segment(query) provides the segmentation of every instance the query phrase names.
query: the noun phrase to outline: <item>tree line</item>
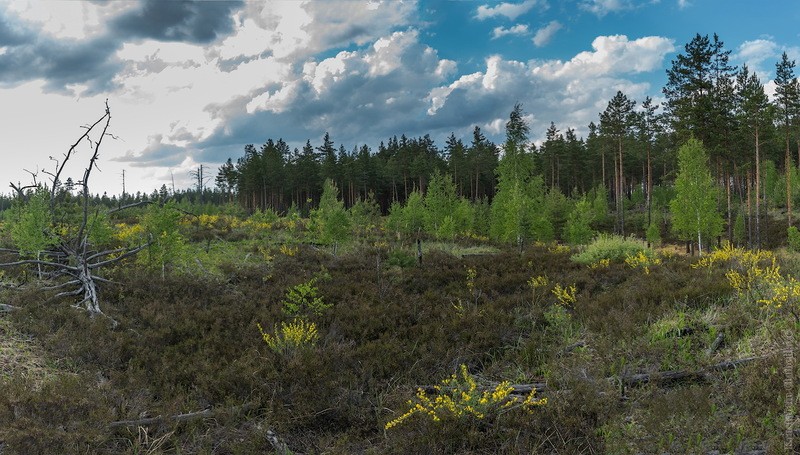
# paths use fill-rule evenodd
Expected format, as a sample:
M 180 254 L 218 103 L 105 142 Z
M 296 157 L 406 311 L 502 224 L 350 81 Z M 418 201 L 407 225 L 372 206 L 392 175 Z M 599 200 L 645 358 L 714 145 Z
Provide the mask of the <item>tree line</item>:
M 539 146 L 528 141 L 526 130 L 523 142 L 512 146 L 530 162 L 532 174 L 540 178 L 546 192 L 557 191 L 577 199 L 599 186 L 606 188 L 615 213 L 615 231 L 625 234 L 624 201 L 640 190 L 649 208 L 654 185 L 670 185 L 675 181 L 678 146 L 696 137 L 707 149 L 713 176 L 723 192 L 718 201 L 731 231 L 735 214 L 742 206 L 757 242 L 765 203 L 770 198 L 762 182 L 765 177 L 764 162 L 770 162 L 785 188 L 785 199 L 778 204 L 786 208 L 788 223 L 792 222 L 792 209 L 797 190 L 797 164 L 800 160 L 800 92 L 794 70 L 795 63 L 784 53 L 776 64 L 775 97 L 770 101 L 758 76 L 745 65 L 738 68 L 729 63 L 729 52 L 717 35 L 696 35 L 672 62 L 662 91 L 667 101 L 661 107 L 647 96 L 640 104 L 618 91 L 595 122 L 589 123 L 587 137 L 578 137 L 574 129 L 561 130 L 552 122 Z M 316 148 L 309 140 L 302 149 L 292 149 L 281 139 L 269 139 L 259 148 L 248 144 L 235 162 L 230 158 L 220 169 L 216 179 L 217 190 L 251 210 L 272 209 L 282 213 L 292 206 L 305 213 L 319 203 L 324 180 L 331 179 L 340 191 L 346 207 L 372 196 L 385 213 L 394 202 L 404 203 L 415 189 L 424 193 L 435 171 L 452 177 L 457 195 L 473 202 L 494 200 L 499 185 L 503 185 L 502 162 L 520 161 L 515 152 L 490 142 L 476 125 L 469 144 L 452 134 L 440 149 L 428 135 L 416 138 L 391 137 L 373 150 L 366 144 L 347 150 L 343 144 L 337 148 L 327 132 Z M 797 157 L 792 152 L 793 145 L 797 147 Z

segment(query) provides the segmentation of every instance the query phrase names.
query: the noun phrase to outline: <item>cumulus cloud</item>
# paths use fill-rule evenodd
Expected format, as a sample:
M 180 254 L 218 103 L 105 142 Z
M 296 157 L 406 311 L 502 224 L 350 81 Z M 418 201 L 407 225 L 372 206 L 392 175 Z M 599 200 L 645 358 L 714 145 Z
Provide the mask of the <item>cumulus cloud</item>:
M 531 130 L 534 135 L 543 135 L 551 120 L 564 129 L 570 127 L 583 134 L 589 122 L 594 120 L 617 90 L 621 90 L 631 98 L 642 99 L 650 89 L 648 84 L 634 82 L 628 79 L 627 74 L 661 69 L 666 54 L 674 49 L 671 40 L 659 37 L 646 37 L 631 41 L 623 36 L 597 37 L 592 44 L 594 50 L 582 52 L 566 62 L 557 60 L 520 62 L 493 56 L 487 59 L 485 70 L 460 77 L 455 82 L 432 89 L 427 99 L 429 104 L 427 112 L 434 124 L 445 126 L 462 123 L 467 119 L 490 128 L 499 125 L 498 120 L 506 117 L 509 109 L 508 100 L 519 100 L 531 115 Z
M 647 72 L 660 69 L 665 55 L 675 50 L 673 39 L 655 36 L 645 37 L 631 41 L 624 35 L 600 36 L 594 39 L 592 43 L 593 50 L 581 52 L 567 62 L 556 61 L 546 62 L 537 68 L 537 72 L 547 78 L 558 78 L 566 76 L 585 75 L 605 75 L 613 72 L 618 74 Z
M 524 24 L 518 24 L 511 27 L 507 28 L 500 26 L 493 29 L 492 35 L 492 39 L 496 39 L 500 38 L 504 36 L 513 35 L 525 35 L 529 33 L 528 25 Z
M 622 11 L 634 8 L 636 4 L 631 0 L 585 0 L 580 3 L 581 8 L 594 14 L 600 17 L 602 17 L 609 13 Z
M 558 21 L 554 20 L 544 27 L 540 28 L 535 34 L 533 39 L 533 43 L 538 47 L 542 47 L 546 45 L 550 42 L 557 32 L 563 28 L 562 24 Z
M 520 3 L 514 3 L 502 2 L 495 6 L 491 7 L 485 4 L 478 7 L 476 11 L 475 17 L 480 20 L 483 20 L 496 17 L 501 16 L 513 21 L 518 17 L 526 13 L 540 2 L 537 0 L 526 0 Z
M 770 70 L 769 66 L 774 64 L 780 56 L 781 51 L 778 45 L 770 39 L 758 39 L 756 40 L 746 41 L 739 46 L 734 56 L 736 59 L 745 63 L 763 79 Z

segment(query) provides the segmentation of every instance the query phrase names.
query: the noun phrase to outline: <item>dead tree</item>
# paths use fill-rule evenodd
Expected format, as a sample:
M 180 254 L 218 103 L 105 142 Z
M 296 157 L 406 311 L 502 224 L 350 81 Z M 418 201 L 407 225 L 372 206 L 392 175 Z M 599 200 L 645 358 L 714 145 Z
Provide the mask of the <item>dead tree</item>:
M 42 277 L 50 282 L 42 289 L 52 291 L 59 291 L 52 299 L 68 297 L 75 299 L 74 307 L 85 309 L 93 316 L 103 315 L 98 294 L 98 284 L 111 282 L 98 274 L 99 269 L 111 265 L 136 254 L 147 247 L 149 242 L 136 247 L 98 250 L 91 244 L 89 236 L 90 217 L 94 221 L 98 214 L 90 215 L 90 204 L 89 182 L 92 171 L 96 168 L 102 142 L 107 136 L 112 137 L 108 130 L 111 119 L 111 111 L 106 101 L 104 115 L 91 125 L 83 125 L 85 131 L 64 155 L 62 162 L 57 161 L 54 172 L 45 172 L 50 178 L 49 198 L 51 217 L 58 204 L 58 190 L 61 185 L 61 176 L 68 161 L 73 158 L 79 145 L 88 142 L 93 152 L 78 184 L 82 189 L 81 201 L 82 207 L 81 217 L 74 234 L 66 234 L 58 237 L 55 246 L 46 250 L 36 259 L 25 259 L 22 250 L 5 250 L 17 255 L 19 260 L 10 262 L 0 263 L 0 267 L 5 268 L 19 266 L 35 266 L 44 270 Z M 20 198 L 25 199 L 24 188 L 40 188 L 39 184 L 25 187 L 11 183 L 11 187 L 15 190 Z

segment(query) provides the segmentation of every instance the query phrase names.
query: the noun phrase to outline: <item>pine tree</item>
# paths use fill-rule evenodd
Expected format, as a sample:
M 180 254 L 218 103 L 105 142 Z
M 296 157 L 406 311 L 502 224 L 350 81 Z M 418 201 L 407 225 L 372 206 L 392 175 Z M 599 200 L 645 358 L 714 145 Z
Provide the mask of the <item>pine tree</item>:
M 790 61 L 785 51 L 780 60 L 776 65 L 775 90 L 775 105 L 777 112 L 777 116 L 784 130 L 785 146 L 786 198 L 787 207 L 788 225 L 792 226 L 791 185 L 791 172 L 793 165 L 790 152 L 790 147 L 791 127 L 794 119 L 798 114 L 800 107 L 800 95 L 798 92 L 798 81 L 794 74 L 795 60 Z
M 614 141 L 617 151 L 615 175 L 615 196 L 617 216 L 617 230 L 621 235 L 625 235 L 624 220 L 624 207 L 623 203 L 624 195 L 624 166 L 623 143 L 630 134 L 636 119 L 634 111 L 635 101 L 629 99 L 619 90 L 616 95 L 610 100 L 605 111 L 600 114 L 600 128 L 602 133 Z
M 754 151 L 755 171 L 755 247 L 760 249 L 761 243 L 760 219 L 761 199 L 761 140 L 763 131 L 770 122 L 771 113 L 769 107 L 769 101 L 763 86 L 755 73 L 750 73 L 748 68 L 745 64 L 737 75 L 736 86 L 737 113 L 742 132 L 746 134 L 752 141 Z
M 702 255 L 703 243 L 717 236 L 722 232 L 723 220 L 717 210 L 716 203 L 716 189 L 708 167 L 708 159 L 702 143 L 696 139 L 692 138 L 678 150 L 678 160 L 679 169 L 675 184 L 676 195 L 670 204 L 672 216 L 672 230 L 681 238 L 688 240 L 695 238 L 698 244 L 698 249 Z

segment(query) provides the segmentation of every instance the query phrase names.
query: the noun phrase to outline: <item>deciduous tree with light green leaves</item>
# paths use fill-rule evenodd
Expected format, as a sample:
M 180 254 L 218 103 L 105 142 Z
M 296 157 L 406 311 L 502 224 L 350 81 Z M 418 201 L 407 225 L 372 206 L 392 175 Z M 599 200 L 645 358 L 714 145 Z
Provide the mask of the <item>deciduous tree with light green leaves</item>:
M 687 240 L 697 240 L 698 250 L 702 255 L 703 244 L 722 233 L 723 219 L 717 210 L 716 201 L 716 189 L 708 165 L 708 159 L 703 145 L 699 140 L 692 138 L 678 150 L 678 161 L 679 169 L 675 184 L 676 195 L 670 204 L 673 232 L 681 238 Z
M 52 219 L 49 205 L 50 199 L 49 192 L 42 188 L 38 188 L 26 201 L 19 201 L 11 216 L 10 234 L 22 257 L 38 257 L 41 252 L 56 243 L 56 238 L 51 231 Z

